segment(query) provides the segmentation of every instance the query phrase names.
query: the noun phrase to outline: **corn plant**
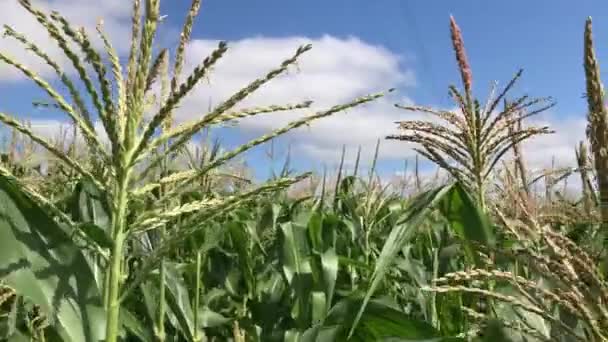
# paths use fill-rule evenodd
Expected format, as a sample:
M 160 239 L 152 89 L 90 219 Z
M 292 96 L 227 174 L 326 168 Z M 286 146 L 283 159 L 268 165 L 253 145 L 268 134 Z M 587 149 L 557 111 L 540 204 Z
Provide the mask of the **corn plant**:
M 452 16 L 450 21 L 451 37 L 465 93 L 460 92 L 455 86 L 449 86 L 449 92 L 457 106 L 457 111 L 449 111 L 417 106 L 407 106 L 395 105 L 399 108 L 433 115 L 441 122 L 411 120 L 399 122 L 399 127 L 402 133 L 398 135 L 391 135 L 386 138 L 416 143 L 423 148 L 414 148 L 420 154 L 438 165 L 474 192 L 480 205 L 485 206 L 484 194 L 488 177 L 503 155 L 519 143 L 534 136 L 551 133 L 548 127 L 529 127 L 522 129 L 517 129 L 516 123 L 542 112 L 553 106 L 550 99 L 531 99 L 527 96 L 520 97 L 506 105 L 504 109 L 498 111 L 498 106 L 522 74 L 522 69 L 509 82 L 501 92 L 495 95 L 495 86 L 483 106 L 472 96 L 472 72 L 465 52 L 464 43 L 460 29 Z
M 581 180 L 582 189 L 583 203 L 584 209 L 588 216 L 591 216 L 591 211 L 595 203 L 597 203 L 594 187 L 589 174 L 589 157 L 587 147 L 581 140 L 578 147 L 575 150 L 575 154 Z
M 588 18 L 585 25 L 584 42 L 584 65 L 586 80 L 586 91 L 588 106 L 588 120 L 587 135 L 590 142 L 594 165 L 597 176 L 597 184 L 599 192 L 599 204 L 602 222 L 605 230 L 608 223 L 608 159 L 606 156 L 606 147 L 608 143 L 608 137 L 606 131 L 608 127 L 608 112 L 604 102 L 605 98 L 602 82 L 600 78 L 599 64 L 596 58 L 594 49 L 592 31 L 592 23 L 591 18 Z
M 506 320 L 506 324 L 514 333 L 542 341 L 556 340 L 565 341 L 603 341 L 607 339 L 606 333 L 607 315 L 606 306 L 607 284 L 598 267 L 594 255 L 586 248 L 576 243 L 563 233 L 553 229 L 548 225 L 542 225 L 526 210 L 525 206 L 521 205 L 522 212 L 526 213 L 525 220 L 515 220 L 507 218 L 498 210 L 498 217 L 501 223 L 515 243 L 515 248 L 505 249 L 498 252 L 509 259 L 508 270 L 499 269 L 497 265 L 491 270 L 477 268 L 447 274 L 434 280 L 433 285 L 424 289 L 436 293 L 467 293 L 493 299 L 502 304 L 498 312 L 502 315 L 514 315 L 515 320 Z M 488 316 L 466 307 L 465 312 L 474 321 L 481 323 L 487 321 Z M 482 285 L 490 282 L 502 283 L 501 287 L 491 290 L 485 289 Z
M 201 200 L 175 206 L 175 200 L 199 179 L 228 161 L 254 147 L 310 122 L 380 98 L 382 93 L 357 98 L 351 102 L 314 113 L 224 153 L 205 166 L 166 174 L 154 182 L 142 182 L 168 158 L 185 147 L 200 131 L 222 122 L 259 114 L 310 107 L 310 103 L 261 107 L 239 110 L 232 110 L 245 98 L 285 72 L 310 49 L 310 45 L 301 46 L 275 69 L 240 90 L 199 118 L 174 127 L 169 124 L 173 113 L 182 101 L 228 51 L 228 44 L 222 41 L 184 80 L 180 81 L 185 52 L 200 5 L 200 0 L 193 0 L 176 50 L 168 94 L 159 107 L 150 105 L 151 87 L 168 63 L 168 51 L 163 49 L 155 60 L 153 48 L 160 18 L 160 0 L 133 0 L 132 34 L 127 66 L 123 66 L 116 51 L 100 25 L 97 30 L 103 44 L 103 51 L 94 48 L 91 38 L 85 29 L 75 27 L 58 12 L 45 13 L 32 5 L 29 0 L 18 0 L 20 5 L 32 15 L 67 57 L 84 87 L 81 93 L 75 82 L 64 69 L 46 53 L 14 28 L 5 25 L 5 35 L 21 43 L 54 70 L 68 94 L 68 98 L 35 72 L 6 53 L 0 53 L 0 61 L 18 70 L 47 94 L 56 109 L 68 115 L 86 144 L 89 159 L 85 164 L 59 149 L 8 114 L 0 112 L 0 121 L 28 137 L 101 192 L 110 209 L 109 247 L 96 246 L 104 269 L 103 304 L 106 314 L 105 341 L 117 341 L 120 328 L 121 304 L 134 288 L 155 269 L 166 254 L 202 227 L 205 220 L 231 210 L 261 194 L 286 187 L 304 178 L 307 174 L 275 180 L 240 194 L 215 200 Z M 198 224 L 186 230 L 168 232 L 163 238 L 163 242 L 143 263 L 134 275 L 126 266 L 125 247 L 139 233 L 163 227 L 185 213 L 195 213 Z M 19 185 L 29 198 L 71 230 L 87 238 L 85 230 L 55 206 L 53 202 L 28 187 Z M 143 212 L 133 212 L 133 204 L 161 187 L 168 187 L 152 207 Z M 95 129 L 95 120 L 99 120 L 109 141 L 105 143 Z M 7 169 L 1 168 L 2 174 L 13 181 L 18 181 Z
M 494 213 L 504 231 L 511 246 L 496 250 L 486 248 L 486 252 L 495 252 L 508 260 L 505 264 L 493 263 L 491 268 L 475 268 L 447 274 L 435 279 L 432 286 L 425 287 L 426 291 L 434 293 L 466 293 L 492 300 L 496 303 L 496 313 L 506 318 L 503 324 L 510 332 L 510 336 L 523 340 L 550 341 L 608 341 L 607 285 L 601 259 L 604 253 L 605 241 L 599 241 L 597 232 L 592 225 L 585 224 L 579 219 L 572 222 L 566 218 L 555 221 L 546 219 L 547 213 L 533 213 L 523 200 L 514 201 L 519 208 L 520 217 L 509 217 L 496 207 Z M 587 99 L 589 106 L 587 133 L 591 144 L 598 181 L 600 212 L 602 216 L 602 229 L 605 229 L 606 212 L 603 199 L 606 182 L 606 111 L 602 84 L 599 78 L 599 69 L 593 46 L 591 18 L 585 23 L 584 44 L 584 62 L 587 84 Z M 585 144 L 580 143 L 576 151 L 578 167 L 583 187 L 583 205 L 588 219 L 594 195 L 588 171 L 588 157 Z M 488 315 L 467 307 L 462 308 L 471 321 L 483 326 L 489 321 Z M 551 175 L 550 186 L 565 176 L 554 177 L 554 171 Z M 501 285 L 490 289 L 483 287 L 491 283 Z M 584 226 L 583 233 L 572 226 Z M 572 170 L 559 171 L 567 176 Z M 506 319 L 508 315 L 514 319 Z

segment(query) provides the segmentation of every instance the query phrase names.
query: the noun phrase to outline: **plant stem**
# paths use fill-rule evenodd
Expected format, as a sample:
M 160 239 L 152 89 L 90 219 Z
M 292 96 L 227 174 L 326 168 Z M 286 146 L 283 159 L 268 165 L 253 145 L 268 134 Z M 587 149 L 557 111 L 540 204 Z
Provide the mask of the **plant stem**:
M 156 332 L 156 340 L 159 342 L 165 341 L 165 331 L 164 326 L 165 308 L 166 288 L 165 284 L 166 274 L 166 267 L 164 258 L 160 261 L 159 294 L 159 302 Z M 161 241 L 165 241 L 166 228 L 164 225 L 161 229 Z
M 112 217 L 112 237 L 114 244 L 110 258 L 109 273 L 109 285 L 107 303 L 106 342 L 116 342 L 118 337 L 119 327 L 120 305 L 120 289 L 123 279 L 122 269 L 123 255 L 123 250 L 125 238 L 125 228 L 128 198 L 128 187 L 130 176 L 130 170 L 129 169 L 121 173 L 118 182 L 114 198 L 114 207 L 115 213 Z
M 199 335 L 199 308 L 200 302 L 201 280 L 202 253 L 199 249 L 196 254 L 196 276 L 195 299 L 193 307 L 194 313 L 194 331 L 193 333 L 195 342 L 200 342 L 201 338 Z
M 478 181 L 478 205 L 481 211 L 486 212 L 485 193 L 485 187 L 483 179 L 479 178 Z

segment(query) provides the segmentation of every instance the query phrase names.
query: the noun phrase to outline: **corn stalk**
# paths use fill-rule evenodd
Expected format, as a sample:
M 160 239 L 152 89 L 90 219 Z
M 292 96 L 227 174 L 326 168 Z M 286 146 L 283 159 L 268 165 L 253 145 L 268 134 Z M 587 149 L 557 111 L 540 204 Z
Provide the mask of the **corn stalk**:
M 608 140 L 608 112 L 604 103 L 604 96 L 603 85 L 600 78 L 599 64 L 596 59 L 593 42 L 591 18 L 588 18 L 585 25 L 584 44 L 584 65 L 586 80 L 586 87 L 588 107 L 588 118 L 587 135 L 590 142 L 592 152 L 597 176 L 597 182 L 599 193 L 599 204 L 603 231 L 608 229 L 608 152 L 607 148 Z
M 475 195 L 480 207 L 485 208 L 486 183 L 495 166 L 508 151 L 521 142 L 537 135 L 553 133 L 548 127 L 529 127 L 522 129 L 515 125 L 523 119 L 536 115 L 552 107 L 554 103 L 549 99 L 531 99 L 527 96 L 522 96 L 511 102 L 501 111 L 496 110 L 498 106 L 512 88 L 522 73 L 521 69 L 497 96 L 494 87 L 484 106 L 472 96 L 472 72 L 465 52 L 464 43 L 460 29 L 452 16 L 450 20 L 451 38 L 464 90 L 463 94 L 454 86 L 450 86 L 449 91 L 457 106 L 459 111 L 448 111 L 418 106 L 395 106 L 407 110 L 431 115 L 436 119 L 432 121 L 410 120 L 398 122 L 401 134 L 388 136 L 387 138 L 415 143 L 423 148 L 414 148 L 417 152 L 448 172 L 453 177 L 467 186 Z M 514 115 L 523 112 L 527 114 L 518 116 Z
M 183 241 L 204 228 L 206 220 L 225 214 L 262 194 L 286 188 L 308 176 L 285 177 L 213 203 L 201 202 L 175 206 L 173 201 L 207 175 L 244 152 L 299 127 L 314 121 L 374 100 L 385 95 L 381 93 L 356 98 L 351 102 L 326 109 L 292 122 L 286 126 L 225 153 L 204 167 L 181 171 L 175 174 L 161 173 L 161 179 L 146 185 L 146 175 L 157 168 L 166 169 L 166 162 L 175 153 L 183 149 L 197 133 L 223 122 L 283 110 L 308 108 L 310 103 L 261 107 L 239 111 L 234 109 L 240 102 L 277 77 L 283 74 L 303 56 L 312 46 L 306 45 L 299 47 L 294 54 L 264 76 L 255 80 L 206 113 L 200 114 L 200 119 L 172 128 L 173 112 L 228 50 L 228 44 L 223 42 L 182 81 L 179 80 L 193 23 L 200 6 L 200 1 L 194 0 L 181 33 L 169 90 L 158 108 L 150 108 L 148 100 L 152 85 L 161 74 L 168 61 L 168 50 L 161 50 L 160 56 L 153 60 L 152 52 L 160 18 L 160 0 L 133 0 L 132 32 L 131 43 L 125 77 L 118 54 L 104 33 L 102 25 L 98 25 L 97 30 L 103 42 L 104 55 L 95 49 L 85 29 L 77 29 L 58 12 L 46 13 L 34 7 L 29 0 L 19 0 L 20 5 L 32 15 L 64 53 L 84 86 L 84 92 L 78 92 L 74 82 L 49 56 L 26 37 L 10 27 L 5 27 L 6 34 L 18 40 L 55 70 L 72 99 L 67 99 L 47 81 L 24 65 L 8 55 L 0 52 L 0 61 L 17 69 L 48 94 L 54 107 L 69 116 L 93 155 L 95 163 L 83 164 L 38 135 L 8 114 L 0 113 L 0 121 L 26 136 L 45 149 L 80 177 L 89 180 L 104 194 L 111 205 L 111 248 L 101 252 L 108 257 L 104 292 L 104 302 L 107 313 L 106 342 L 118 341 L 121 304 L 137 284 L 146 279 L 150 272 L 162 266 L 164 256 Z M 195 217 L 198 223 L 194 228 L 163 234 L 162 244 L 146 259 L 132 282 L 126 283 L 132 272 L 125 267 L 127 242 L 140 232 L 163 228 L 186 213 Z M 149 210 L 134 216 L 133 196 L 149 196 L 151 190 L 159 189 L 162 196 Z M 163 340 L 164 313 L 161 306 L 156 322 L 158 339 Z M 40 196 L 34 198 L 50 211 L 60 213 L 51 200 Z M 109 144 L 104 144 L 94 129 L 97 119 L 109 138 Z M 87 108 L 86 103 L 92 103 L 92 108 Z M 101 168 L 109 172 L 97 172 Z

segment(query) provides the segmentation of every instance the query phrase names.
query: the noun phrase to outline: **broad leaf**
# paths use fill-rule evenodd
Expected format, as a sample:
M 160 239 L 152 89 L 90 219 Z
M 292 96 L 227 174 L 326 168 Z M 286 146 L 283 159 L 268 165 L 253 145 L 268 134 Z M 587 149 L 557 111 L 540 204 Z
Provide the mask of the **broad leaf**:
M 378 300 L 370 300 L 365 312 L 359 319 L 359 323 L 352 333 L 352 337 L 347 341 L 360 342 L 368 341 L 441 342 L 464 342 L 464 339 L 443 337 L 439 332 L 428 323 L 413 318 L 393 306 Z M 357 310 L 362 304 L 362 298 L 348 298 L 341 301 L 332 308 L 324 324 L 305 333 L 306 338 L 301 341 L 327 342 L 334 341 L 346 341 L 349 330 L 357 315 Z
M 443 216 L 448 220 L 451 230 L 460 238 L 467 242 L 471 241 L 488 246 L 495 246 L 495 238 L 489 222 L 488 218 L 474 202 L 460 183 L 455 183 L 450 189 L 440 203 L 439 208 Z M 473 245 L 466 243 L 466 250 L 468 255 L 471 260 L 477 259 L 473 251 Z
M 105 316 L 95 278 L 83 254 L 74 243 L 67 232 L 60 228 L 47 214 L 6 178 L 0 176 L 0 279 L 41 308 L 51 319 L 51 324 L 64 341 L 99 341 L 105 337 Z
M 165 262 L 166 272 L 165 285 L 167 290 L 166 294 L 167 304 L 170 311 L 174 316 L 178 324 L 177 328 L 181 331 L 181 333 L 191 341 L 193 340 L 194 325 L 193 318 L 194 317 L 192 308 L 190 303 L 192 302 L 188 292 L 188 289 L 181 274 L 178 270 L 176 264 L 171 262 Z
M 334 249 L 329 249 L 321 255 L 321 263 L 323 271 L 323 279 L 325 294 L 327 304 L 326 311 L 331 307 L 338 274 L 339 263 L 338 262 L 338 257 L 336 254 Z
M 422 223 L 434 205 L 436 205 L 451 190 L 452 186 L 444 186 L 437 189 L 423 193 L 415 198 L 408 208 L 402 218 L 398 221 L 398 225 L 393 228 L 387 239 L 377 260 L 375 269 L 370 280 L 370 285 L 360 308 L 351 328 L 351 334 L 354 333 L 358 323 L 363 314 L 370 299 L 382 280 L 386 272 L 405 243 L 411 239 L 417 231 L 417 227 Z
M 310 247 L 308 243 L 308 237 L 305 228 L 300 225 L 289 222 L 280 225 L 283 235 L 283 270 L 287 281 L 295 291 L 296 298 L 296 302 L 292 310 L 292 315 L 301 327 L 309 325 L 311 317 L 311 293 L 313 284 Z
M 474 203 L 459 182 L 451 185 L 440 187 L 422 194 L 415 198 L 407 209 L 403 218 L 398 221 L 398 225 L 392 230 L 384 245 L 371 279 L 371 284 L 357 316 L 361 316 L 367 303 L 382 280 L 384 275 L 402 247 L 409 241 L 434 207 L 438 207 L 448 221 L 452 230 L 466 241 L 473 241 L 490 246 L 494 246 L 495 240 L 487 218 Z M 472 249 L 469 245 L 469 254 L 473 257 Z M 356 318 L 354 329 L 358 321 Z

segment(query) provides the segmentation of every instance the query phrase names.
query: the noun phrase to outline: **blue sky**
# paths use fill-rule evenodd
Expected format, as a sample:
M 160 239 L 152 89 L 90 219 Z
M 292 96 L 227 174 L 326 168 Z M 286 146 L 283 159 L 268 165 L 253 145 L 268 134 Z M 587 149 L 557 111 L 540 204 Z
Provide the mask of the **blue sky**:
M 587 16 L 593 16 L 596 42 L 600 63 L 608 66 L 608 36 L 608 5 L 599 1 L 476 1 L 457 2 L 453 1 L 363 0 L 319 0 L 297 1 L 274 0 L 254 1 L 232 0 L 205 0 L 194 30 L 193 39 L 210 41 L 220 39 L 235 42 L 256 38 L 289 39 L 295 37 L 304 37 L 316 40 L 329 36 L 339 40 L 355 37 L 367 46 L 381 49 L 399 60 L 398 70 L 413 76 L 413 80 L 398 83 L 398 93 L 394 99 L 406 98 L 418 104 L 448 107 L 452 105 L 447 95 L 447 85 L 459 82 L 449 38 L 448 18 L 452 13 L 462 29 L 469 59 L 472 65 L 475 92 L 483 99 L 493 79 L 505 83 L 519 67 L 525 68 L 524 76 L 516 90 L 516 94 L 528 93 L 534 96 L 553 96 L 559 103 L 546 119 L 566 130 L 561 135 L 545 143 L 543 148 L 568 140 L 556 154 L 564 154 L 574 138 L 583 136 L 583 132 L 572 132 L 567 129 L 578 130 L 585 111 L 584 82 L 582 67 L 582 41 L 584 22 Z M 0 77 L 0 93 L 4 94 L 0 110 L 30 113 L 29 117 L 48 120 L 48 114 L 28 111 L 23 99 L 39 99 L 30 84 L 22 81 L 3 81 Z M 163 37 L 175 36 L 190 3 L 185 0 L 165 0 L 161 11 L 168 15 Z M 222 130 L 222 138 L 227 146 L 233 146 L 247 138 L 259 135 L 259 131 Z M 331 167 L 332 162 L 304 154 L 294 160 L 294 166 L 300 169 L 315 168 L 324 163 Z M 268 165 L 261 150 L 250 154 L 250 164 L 256 168 L 258 175 L 264 175 Z M 402 163 L 393 153 L 390 158 L 383 158 L 380 170 L 389 173 L 399 168 Z M 50 5 L 64 6 L 68 3 L 80 2 L 89 4 L 94 12 L 95 0 L 53 0 Z M 102 12 L 113 16 L 123 5 L 117 5 Z M 553 151 L 534 151 L 547 158 Z M 378 131 L 378 138 L 396 131 Z M 288 140 L 282 139 L 276 144 L 283 148 Z M 335 147 L 337 161 L 341 147 L 338 143 Z M 367 139 L 364 149 L 373 150 Z M 291 143 L 303 136 L 297 135 L 290 138 Z M 348 134 L 337 127 L 336 134 Z M 126 19 L 122 12 L 116 22 Z M 578 127 L 568 125 L 576 120 Z M 385 120 L 392 120 L 390 116 L 381 116 Z M 404 153 L 404 157 L 411 158 L 411 154 Z M 348 146 L 352 152 L 356 146 Z
M 584 90 L 584 80 L 582 72 L 582 37 L 585 18 L 592 15 L 600 60 L 608 60 L 608 50 L 602 42 L 608 42 L 608 4 L 598 1 L 534 1 L 471 1 L 459 2 L 442 0 L 432 1 L 388 0 L 377 1 L 359 0 L 323 0 L 297 1 L 266 0 L 262 2 L 235 0 L 207 0 L 204 5 L 194 34 L 199 37 L 235 40 L 257 35 L 274 37 L 303 35 L 313 37 L 329 34 L 340 37 L 355 36 L 369 43 L 381 45 L 400 55 L 408 57 L 408 67 L 414 68 L 419 84 L 411 93 L 419 102 L 449 104 L 446 89 L 447 84 L 458 82 L 449 36 L 448 19 L 450 14 L 454 15 L 463 32 L 467 50 L 473 69 L 476 89 L 484 93 L 490 82 L 496 79 L 506 81 L 520 66 L 526 70 L 519 89 L 532 92 L 540 96 L 551 95 L 558 99 L 560 112 L 579 112 L 584 109 L 585 103 L 581 96 Z M 166 10 L 177 25 L 187 5 L 187 1 L 165 2 Z

